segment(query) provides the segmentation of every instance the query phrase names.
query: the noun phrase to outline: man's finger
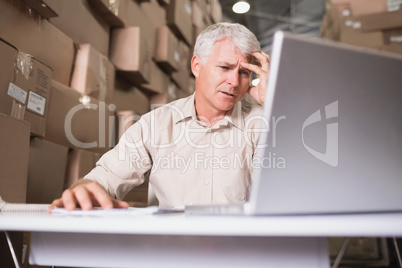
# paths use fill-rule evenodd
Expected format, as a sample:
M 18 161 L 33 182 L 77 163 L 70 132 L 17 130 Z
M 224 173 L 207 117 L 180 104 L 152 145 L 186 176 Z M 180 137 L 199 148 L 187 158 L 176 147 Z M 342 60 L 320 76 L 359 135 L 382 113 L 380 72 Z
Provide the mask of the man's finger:
M 82 210 L 91 210 L 93 207 L 93 205 L 91 197 L 91 193 L 89 192 L 88 191 L 86 187 L 77 187 L 72 190 L 75 193 L 75 197 Z
M 104 209 L 109 209 L 113 208 L 113 203 L 110 197 L 104 189 L 103 187 L 98 184 L 95 183 L 91 184 L 93 183 L 84 186 L 87 186 L 85 187 L 91 194 L 93 198 L 99 205 L 101 207 Z
M 243 67 L 254 72 L 259 75 L 262 75 L 263 73 L 262 69 L 256 65 L 245 62 L 241 62 L 242 67 Z
M 63 202 L 61 198 L 57 199 L 55 199 L 50 205 L 48 209 L 48 213 L 49 212 L 56 207 L 64 207 Z
M 251 55 L 258 59 L 262 64 L 269 64 L 270 62 L 270 56 L 264 52 L 262 51 L 258 51 L 260 52 L 255 52 L 251 53 Z
M 64 191 L 61 198 L 63 203 L 64 208 L 71 211 L 72 209 L 73 211 L 76 207 L 75 197 L 73 192 L 69 189 L 68 189 Z
M 128 208 L 129 206 L 130 205 L 126 202 L 124 201 L 121 201 L 113 199 L 113 207 L 116 208 Z

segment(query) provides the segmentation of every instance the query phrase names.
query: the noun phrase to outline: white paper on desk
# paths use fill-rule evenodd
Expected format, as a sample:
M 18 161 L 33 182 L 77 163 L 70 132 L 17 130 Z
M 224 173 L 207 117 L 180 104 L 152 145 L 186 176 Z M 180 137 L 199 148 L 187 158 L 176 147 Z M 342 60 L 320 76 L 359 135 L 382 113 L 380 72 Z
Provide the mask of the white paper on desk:
M 150 206 L 152 207 L 140 208 L 135 208 L 131 207 L 126 209 L 107 209 L 95 208 L 91 210 L 87 210 L 77 209 L 70 211 L 63 208 L 57 208 L 52 209 L 51 214 L 54 215 L 66 215 L 89 216 L 127 216 L 146 215 L 150 215 L 158 213 L 159 209 L 157 206 Z

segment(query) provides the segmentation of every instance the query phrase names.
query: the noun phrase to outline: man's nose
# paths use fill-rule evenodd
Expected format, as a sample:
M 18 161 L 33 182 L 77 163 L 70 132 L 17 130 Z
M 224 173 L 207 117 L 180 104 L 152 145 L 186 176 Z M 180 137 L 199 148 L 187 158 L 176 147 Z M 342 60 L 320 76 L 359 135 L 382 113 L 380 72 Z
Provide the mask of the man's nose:
M 232 70 L 229 75 L 227 79 L 228 83 L 234 87 L 238 86 L 239 82 L 239 72 L 236 67 L 236 69 Z

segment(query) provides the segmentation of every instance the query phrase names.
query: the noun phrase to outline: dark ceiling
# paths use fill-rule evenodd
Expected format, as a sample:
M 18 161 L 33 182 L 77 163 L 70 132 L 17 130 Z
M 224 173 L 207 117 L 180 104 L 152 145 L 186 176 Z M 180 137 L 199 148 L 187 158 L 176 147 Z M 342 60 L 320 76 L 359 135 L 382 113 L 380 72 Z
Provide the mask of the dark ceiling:
M 220 0 L 224 21 L 238 22 L 248 27 L 257 37 L 261 44 L 263 51 L 270 52 L 274 32 L 278 30 L 288 31 L 300 34 L 315 36 L 319 36 L 319 30 L 323 15 L 325 11 L 325 0 L 247 0 L 251 6 L 250 11 L 245 14 L 235 14 L 232 10 L 232 6 L 239 0 Z

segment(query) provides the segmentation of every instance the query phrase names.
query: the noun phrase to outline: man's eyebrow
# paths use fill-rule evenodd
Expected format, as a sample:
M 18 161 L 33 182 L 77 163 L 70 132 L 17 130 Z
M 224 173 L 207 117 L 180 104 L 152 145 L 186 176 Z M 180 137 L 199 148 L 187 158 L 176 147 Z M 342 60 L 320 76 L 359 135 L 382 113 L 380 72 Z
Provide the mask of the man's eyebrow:
M 226 67 L 233 68 L 237 66 L 237 64 L 235 63 L 230 63 L 225 61 L 221 61 L 217 63 L 219 64 L 217 65 L 228 66 Z

